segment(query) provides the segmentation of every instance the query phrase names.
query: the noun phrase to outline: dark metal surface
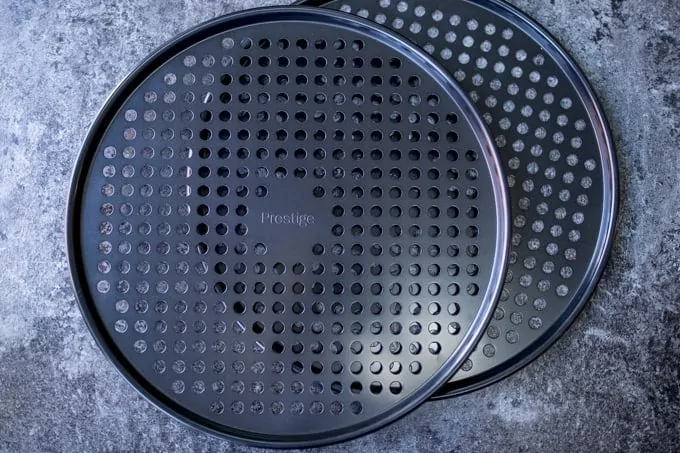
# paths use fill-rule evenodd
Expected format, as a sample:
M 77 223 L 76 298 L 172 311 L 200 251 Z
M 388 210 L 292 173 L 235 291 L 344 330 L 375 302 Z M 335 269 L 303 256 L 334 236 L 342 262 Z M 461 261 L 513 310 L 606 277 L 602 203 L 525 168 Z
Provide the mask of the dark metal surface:
M 398 32 L 428 52 L 448 70 L 477 106 L 494 136 L 507 177 L 512 211 L 512 246 L 509 269 L 498 307 L 486 334 L 462 368 L 436 396 L 443 397 L 471 391 L 505 377 L 528 363 L 546 349 L 568 328 L 590 296 L 602 272 L 613 236 L 616 211 L 617 177 L 614 151 L 606 121 L 597 100 L 583 75 L 561 47 L 540 26 L 510 5 L 498 0 L 339 0 L 330 2 L 312 0 L 302 3 L 346 11 L 367 18 Z
M 119 87 L 91 129 L 72 182 L 68 224 L 69 259 L 81 307 L 95 338 L 125 376 L 147 397 L 171 414 L 202 429 L 263 446 L 307 446 L 348 439 L 387 424 L 429 397 L 463 362 L 484 330 L 501 289 L 508 241 L 508 214 L 499 163 L 480 117 L 444 71 L 418 49 L 358 18 L 312 8 L 269 8 L 227 16 L 194 29 L 155 53 Z

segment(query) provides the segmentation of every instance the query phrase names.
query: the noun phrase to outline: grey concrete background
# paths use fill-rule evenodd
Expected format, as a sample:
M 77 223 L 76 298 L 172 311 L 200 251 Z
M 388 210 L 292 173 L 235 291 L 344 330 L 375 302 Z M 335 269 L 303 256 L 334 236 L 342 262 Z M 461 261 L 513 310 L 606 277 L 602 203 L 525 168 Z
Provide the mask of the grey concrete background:
M 618 236 L 609 266 L 590 304 L 569 332 L 541 358 L 507 380 L 467 396 L 424 405 L 404 419 L 376 433 L 325 451 L 464 452 L 678 451 L 680 434 L 680 61 L 680 4 L 675 0 L 513 0 L 516 5 L 539 20 L 567 47 L 592 81 L 610 119 L 620 158 L 622 202 Z M 0 452 L 247 451 L 253 450 L 206 436 L 181 425 L 146 402 L 121 378 L 95 345 L 84 324 L 69 284 L 64 244 L 64 209 L 70 173 L 89 125 L 108 93 L 146 54 L 176 34 L 203 21 L 234 10 L 287 0 L 31 0 L 2 0 L 0 12 Z

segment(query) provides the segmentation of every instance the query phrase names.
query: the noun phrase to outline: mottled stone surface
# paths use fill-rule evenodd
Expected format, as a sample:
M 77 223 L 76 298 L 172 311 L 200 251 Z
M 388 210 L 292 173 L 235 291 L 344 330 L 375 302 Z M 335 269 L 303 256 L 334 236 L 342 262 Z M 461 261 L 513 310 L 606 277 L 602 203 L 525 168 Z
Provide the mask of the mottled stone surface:
M 609 118 L 619 152 L 622 198 L 618 234 L 609 266 L 592 300 L 570 331 L 546 354 L 505 381 L 463 397 L 428 404 L 379 432 L 326 451 L 462 452 L 605 451 L 676 451 L 680 440 L 680 76 L 680 4 L 674 0 L 643 1 L 623 0 L 517 0 L 512 2 L 537 19 L 567 47 L 593 83 Z M 109 92 L 146 54 L 176 34 L 209 18 L 239 9 L 275 3 L 255 0 L 104 0 L 98 3 L 81 0 L 0 1 L 0 336 L 0 452 L 141 451 L 247 451 L 251 449 L 206 436 L 184 426 L 154 408 L 133 390 L 99 351 L 84 324 L 70 286 L 64 244 L 64 212 L 70 173 L 87 129 Z

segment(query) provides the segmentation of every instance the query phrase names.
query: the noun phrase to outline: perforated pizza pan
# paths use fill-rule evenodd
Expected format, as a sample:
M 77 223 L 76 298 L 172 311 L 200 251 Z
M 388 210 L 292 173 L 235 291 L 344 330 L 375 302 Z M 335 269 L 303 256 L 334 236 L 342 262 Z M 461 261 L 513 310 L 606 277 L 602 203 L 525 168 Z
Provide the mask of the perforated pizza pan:
M 426 399 L 464 362 L 490 319 L 501 288 L 509 240 L 509 215 L 500 166 L 480 116 L 442 68 L 416 47 L 362 19 L 321 9 L 284 7 L 254 10 L 221 18 L 194 29 L 155 53 L 120 86 L 93 125 L 74 175 L 68 217 L 69 257 L 80 305 L 94 336 L 121 372 L 149 399 L 171 414 L 206 431 L 263 446 L 310 446 L 347 439 L 388 424 Z
M 511 206 L 512 228 L 509 267 L 498 307 L 484 337 L 456 375 L 436 396 L 443 397 L 464 393 L 495 382 L 524 366 L 545 350 L 569 327 L 589 298 L 603 270 L 613 237 L 617 205 L 617 170 L 612 142 L 605 118 L 593 91 L 575 63 L 552 37 L 534 21 L 507 3 L 496 0 L 311 0 L 305 3 L 340 10 L 370 19 L 397 32 L 432 55 L 448 70 L 480 111 L 494 137 L 507 177 Z

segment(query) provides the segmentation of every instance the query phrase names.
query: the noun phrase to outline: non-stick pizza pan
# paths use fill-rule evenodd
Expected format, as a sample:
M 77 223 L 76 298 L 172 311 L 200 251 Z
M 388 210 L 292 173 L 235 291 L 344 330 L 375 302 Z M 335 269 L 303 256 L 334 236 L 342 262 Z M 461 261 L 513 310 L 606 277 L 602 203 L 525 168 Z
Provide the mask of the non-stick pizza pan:
M 510 263 L 498 308 L 479 345 L 452 380 L 437 394 L 440 398 L 476 389 L 505 377 L 528 363 L 550 346 L 571 324 L 590 296 L 602 272 L 612 240 L 616 214 L 617 174 L 613 145 L 602 110 L 586 79 L 569 56 L 545 30 L 517 9 L 499 0 L 309 0 L 303 3 L 339 10 L 369 19 L 400 34 L 430 54 L 446 68 L 480 111 L 494 138 L 507 178 L 510 195 L 512 225 Z
M 212 433 L 263 446 L 308 446 L 343 440 L 386 425 L 431 396 L 467 358 L 491 317 L 502 285 L 509 242 L 509 210 L 499 162 L 481 118 L 450 76 L 427 54 L 391 32 L 361 18 L 317 8 L 279 7 L 238 13 L 206 23 L 182 35 L 152 55 L 120 85 L 92 127 L 73 178 L 68 216 L 69 260 L 81 308 L 96 340 L 125 377 L 152 402 L 176 417 Z

